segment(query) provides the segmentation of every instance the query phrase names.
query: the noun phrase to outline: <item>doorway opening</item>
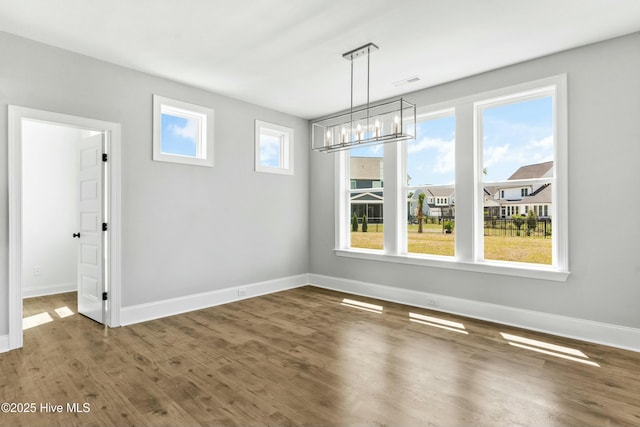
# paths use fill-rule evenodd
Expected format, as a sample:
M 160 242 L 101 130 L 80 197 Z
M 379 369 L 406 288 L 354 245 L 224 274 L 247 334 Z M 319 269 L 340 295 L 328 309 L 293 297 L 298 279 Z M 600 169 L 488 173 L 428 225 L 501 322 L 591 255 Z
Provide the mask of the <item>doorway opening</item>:
M 29 326 L 23 322 L 23 298 L 77 291 L 77 311 L 87 317 L 111 327 L 119 326 L 120 292 L 120 125 L 113 123 L 13 106 L 9 106 L 9 208 L 10 212 L 9 261 L 9 349 L 20 348 L 23 343 L 23 329 Z M 70 314 L 68 309 L 62 314 L 55 312 L 61 317 Z

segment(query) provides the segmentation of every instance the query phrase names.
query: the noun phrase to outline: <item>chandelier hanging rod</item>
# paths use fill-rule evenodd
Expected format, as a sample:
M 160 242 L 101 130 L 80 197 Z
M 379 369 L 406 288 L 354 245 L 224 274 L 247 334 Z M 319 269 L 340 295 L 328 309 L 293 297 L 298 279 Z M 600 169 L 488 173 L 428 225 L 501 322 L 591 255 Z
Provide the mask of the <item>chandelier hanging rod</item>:
M 358 58 L 365 55 L 367 56 L 367 100 L 366 105 L 368 110 L 370 105 L 370 53 L 379 49 L 377 45 L 373 43 L 369 43 L 364 45 L 343 54 L 343 58 L 350 61 L 351 77 L 350 83 L 351 87 L 350 105 L 351 119 L 351 123 L 353 123 L 353 109 L 354 101 L 353 103 L 354 93 L 354 66 L 353 61 Z

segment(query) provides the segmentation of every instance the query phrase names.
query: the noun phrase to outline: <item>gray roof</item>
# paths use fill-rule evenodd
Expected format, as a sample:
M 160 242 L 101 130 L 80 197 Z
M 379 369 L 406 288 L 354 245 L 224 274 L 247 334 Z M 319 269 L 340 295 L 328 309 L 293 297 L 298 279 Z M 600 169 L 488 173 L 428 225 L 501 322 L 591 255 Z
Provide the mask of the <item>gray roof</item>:
M 517 205 L 530 204 L 547 203 L 551 203 L 552 201 L 551 184 L 547 184 L 540 189 L 528 196 L 524 196 L 521 200 L 505 201 L 501 201 L 500 205 Z
M 453 195 L 455 189 L 453 185 L 435 185 L 433 186 L 425 186 L 425 189 L 428 194 L 434 197 L 449 197 Z
M 382 180 L 382 176 L 383 158 L 371 157 L 350 157 L 350 171 L 351 179 L 358 180 Z
M 523 166 L 518 169 L 515 173 L 508 178 L 508 180 L 525 179 L 531 179 L 548 177 L 552 176 L 553 170 L 553 161 L 549 161 L 547 162 Z

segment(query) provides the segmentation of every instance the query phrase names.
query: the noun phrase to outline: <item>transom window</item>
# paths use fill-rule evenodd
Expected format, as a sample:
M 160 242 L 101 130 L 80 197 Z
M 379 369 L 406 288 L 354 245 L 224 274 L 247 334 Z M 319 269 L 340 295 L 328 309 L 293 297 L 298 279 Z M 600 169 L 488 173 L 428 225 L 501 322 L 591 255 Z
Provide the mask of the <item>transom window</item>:
M 282 174 L 293 174 L 293 129 L 286 127 L 258 120 L 255 120 L 255 170 L 259 172 L 264 172 Z
M 153 160 L 204 166 L 213 166 L 213 124 L 214 110 L 209 108 L 164 97 L 153 95 Z

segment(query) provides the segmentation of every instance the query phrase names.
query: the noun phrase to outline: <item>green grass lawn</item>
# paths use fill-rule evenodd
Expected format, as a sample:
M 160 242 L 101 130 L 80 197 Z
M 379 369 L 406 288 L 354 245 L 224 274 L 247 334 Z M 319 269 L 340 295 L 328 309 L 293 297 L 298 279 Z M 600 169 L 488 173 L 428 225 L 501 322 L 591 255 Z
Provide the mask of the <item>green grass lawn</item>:
M 490 260 L 510 261 L 551 265 L 551 238 L 485 236 L 485 259 Z M 425 224 L 423 228 L 423 233 L 417 233 L 417 225 L 408 225 L 408 249 L 410 253 L 453 256 L 455 248 L 454 234 L 446 234 L 442 232 L 442 224 Z M 351 232 L 351 247 L 355 248 L 378 249 L 383 249 L 384 241 L 382 225 L 378 225 L 378 232 L 374 231 L 376 226 L 369 225 L 368 233 L 358 232 Z

